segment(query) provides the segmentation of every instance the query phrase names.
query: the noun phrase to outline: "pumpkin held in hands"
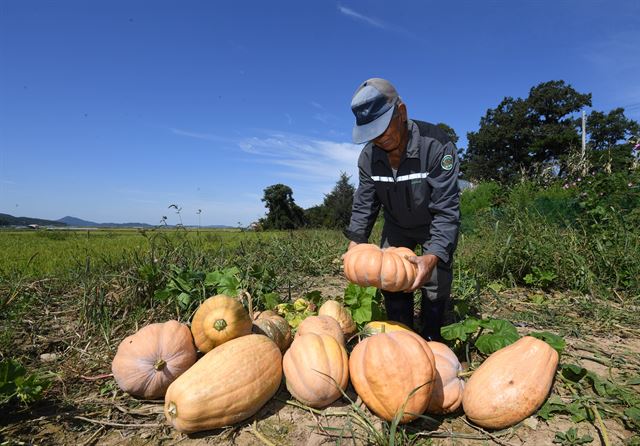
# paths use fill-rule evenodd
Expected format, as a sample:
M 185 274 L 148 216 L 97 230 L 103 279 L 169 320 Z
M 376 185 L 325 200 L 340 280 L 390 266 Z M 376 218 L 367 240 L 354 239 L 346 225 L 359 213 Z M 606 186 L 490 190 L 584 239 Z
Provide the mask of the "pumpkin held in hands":
M 343 256 L 344 274 L 348 280 L 361 286 L 373 286 L 380 289 L 393 292 L 408 290 L 416 279 L 417 267 L 405 258 L 415 256 L 414 252 L 408 248 L 400 247 L 381 248 L 372 244 L 358 244 L 347 251 Z
M 349 366 L 347 353 L 345 347 L 330 335 L 322 334 L 307 333 L 296 338 L 291 346 L 284 355 L 283 366 L 287 389 L 297 400 L 313 408 L 322 408 L 330 404 L 339 398 L 348 385 L 349 373 Z
M 252 330 L 252 322 L 248 313 L 240 302 L 236 299 L 223 295 L 216 295 L 205 300 L 198 308 L 193 317 L 191 328 L 196 346 L 201 352 L 205 353 L 222 344 L 232 339 L 242 336 L 250 334 Z
M 191 333 L 188 327 L 174 320 L 166 322 L 147 325 L 134 334 L 124 339 L 120 344 L 112 363 L 112 371 L 119 388 L 132 395 L 146 399 L 158 399 L 163 398 L 167 389 L 172 382 L 195 363 L 197 358 L 196 351 Z
M 263 335 L 253 334 L 231 340 L 211 350 L 169 386 L 165 397 L 164 412 L 169 423 L 178 430 L 187 433 L 208 430 L 230 425 L 249 418 L 274 396 L 280 385 L 282 377 L 282 356 L 278 347 L 272 340 Z
M 525 336 L 514 343 L 491 354 L 473 373 L 466 385 L 463 398 L 464 412 L 471 421 L 482 427 L 493 429 L 502 429 L 513 425 L 533 414 L 546 400 L 552 385 L 559 359 L 558 353 L 544 341 L 530 336 Z
M 391 421 L 399 411 L 404 410 L 400 423 L 406 423 L 412 421 L 425 411 L 429 403 L 435 382 L 436 372 L 434 356 L 426 340 L 411 331 L 396 331 L 391 333 L 380 333 L 367 338 L 357 344 L 351 354 L 349 361 L 350 378 L 357 393 L 370 410 L 383 419 Z

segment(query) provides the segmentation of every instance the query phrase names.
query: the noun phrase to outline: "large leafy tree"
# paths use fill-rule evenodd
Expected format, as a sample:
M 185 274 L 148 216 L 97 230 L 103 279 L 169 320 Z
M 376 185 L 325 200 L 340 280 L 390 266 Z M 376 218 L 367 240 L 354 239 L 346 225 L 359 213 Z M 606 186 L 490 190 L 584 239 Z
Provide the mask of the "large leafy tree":
M 304 225 L 304 211 L 294 202 L 292 189 L 288 186 L 283 184 L 275 184 L 264 189 L 264 195 L 262 199 L 268 210 L 267 216 L 260 221 L 264 229 L 295 229 Z
M 345 172 L 341 172 L 340 176 L 334 187 L 330 193 L 326 195 L 323 204 L 327 210 L 327 220 L 324 226 L 335 228 L 345 228 L 349 223 L 352 209 L 353 199 L 355 192 L 355 187 L 349 182 L 350 178 Z
M 509 182 L 519 177 L 522 172 L 531 176 L 543 165 L 556 165 L 562 172 L 565 167 L 565 160 L 571 148 L 580 146 L 580 137 L 576 127 L 575 113 L 585 106 L 591 106 L 591 94 L 581 94 L 563 81 L 548 81 L 532 88 L 526 99 L 507 97 L 494 109 L 489 109 L 481 119 L 479 131 L 468 133 L 468 146 L 463 162 L 462 170 L 471 178 Z
M 338 228 L 343 228 L 347 226 L 350 220 L 351 213 L 355 188 L 349 181 L 351 177 L 341 171 L 340 176 L 331 192 L 326 195 L 322 204 L 305 210 L 305 215 L 309 226 L 315 227 Z
M 619 172 L 629 169 L 635 163 L 633 154 L 634 144 L 628 141 L 640 137 L 640 125 L 635 121 L 626 117 L 623 108 L 617 108 L 607 113 L 594 111 L 589 114 L 587 120 L 587 131 L 589 138 L 589 161 L 594 171 Z

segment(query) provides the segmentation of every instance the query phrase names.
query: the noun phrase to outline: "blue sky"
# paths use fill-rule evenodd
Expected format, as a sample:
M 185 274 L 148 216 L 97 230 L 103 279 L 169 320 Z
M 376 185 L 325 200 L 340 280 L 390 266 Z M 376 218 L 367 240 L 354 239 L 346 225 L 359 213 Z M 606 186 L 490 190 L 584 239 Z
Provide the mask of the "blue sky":
M 0 0 L 0 212 L 21 216 L 55 219 L 68 215 L 99 222 L 143 222 L 157 224 L 165 214 L 171 224 L 179 221 L 169 204 L 179 204 L 184 224 L 198 224 L 210 224 L 245 225 L 264 215 L 263 189 L 280 182 L 292 187 L 295 201 L 304 208 L 320 203 L 344 170 L 357 183 L 356 160 L 361 147 L 351 144 L 352 115 L 348 104 L 359 82 L 374 76 L 392 80 L 406 104 L 411 118 L 450 124 L 462 138 L 458 146 L 466 147 L 466 132 L 477 130 L 481 116 L 506 96 L 525 97 L 532 85 L 561 78 L 583 93 L 592 92 L 594 109 L 602 111 L 625 105 L 627 116 L 640 121 L 640 1 L 453 1 L 449 3 L 429 1 L 250 1 L 58 1 Z

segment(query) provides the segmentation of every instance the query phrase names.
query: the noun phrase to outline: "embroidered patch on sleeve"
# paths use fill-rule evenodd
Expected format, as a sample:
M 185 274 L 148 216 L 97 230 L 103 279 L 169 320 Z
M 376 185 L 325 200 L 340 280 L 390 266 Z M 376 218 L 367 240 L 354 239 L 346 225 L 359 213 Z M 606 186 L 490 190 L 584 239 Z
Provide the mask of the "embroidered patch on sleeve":
M 446 155 L 442 158 L 441 162 L 441 168 L 447 171 L 451 170 L 453 167 L 453 159 L 452 155 Z

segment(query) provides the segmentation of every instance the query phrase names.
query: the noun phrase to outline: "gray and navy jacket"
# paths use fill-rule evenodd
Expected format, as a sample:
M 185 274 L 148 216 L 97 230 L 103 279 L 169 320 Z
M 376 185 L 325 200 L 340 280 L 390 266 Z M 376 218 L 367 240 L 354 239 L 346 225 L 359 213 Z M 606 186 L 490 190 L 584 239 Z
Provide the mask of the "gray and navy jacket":
M 450 260 L 456 245 L 460 219 L 458 178 L 459 166 L 456 147 L 445 132 L 435 125 L 419 121 L 408 120 L 409 140 L 395 178 L 386 153 L 371 142 L 365 145 L 358 160 L 359 182 L 354 198 L 350 223 L 344 233 L 350 240 L 360 243 L 367 243 L 381 206 L 384 212 L 385 224 L 391 224 L 400 229 L 424 229 L 427 244 L 423 254 L 434 254 L 447 264 Z

